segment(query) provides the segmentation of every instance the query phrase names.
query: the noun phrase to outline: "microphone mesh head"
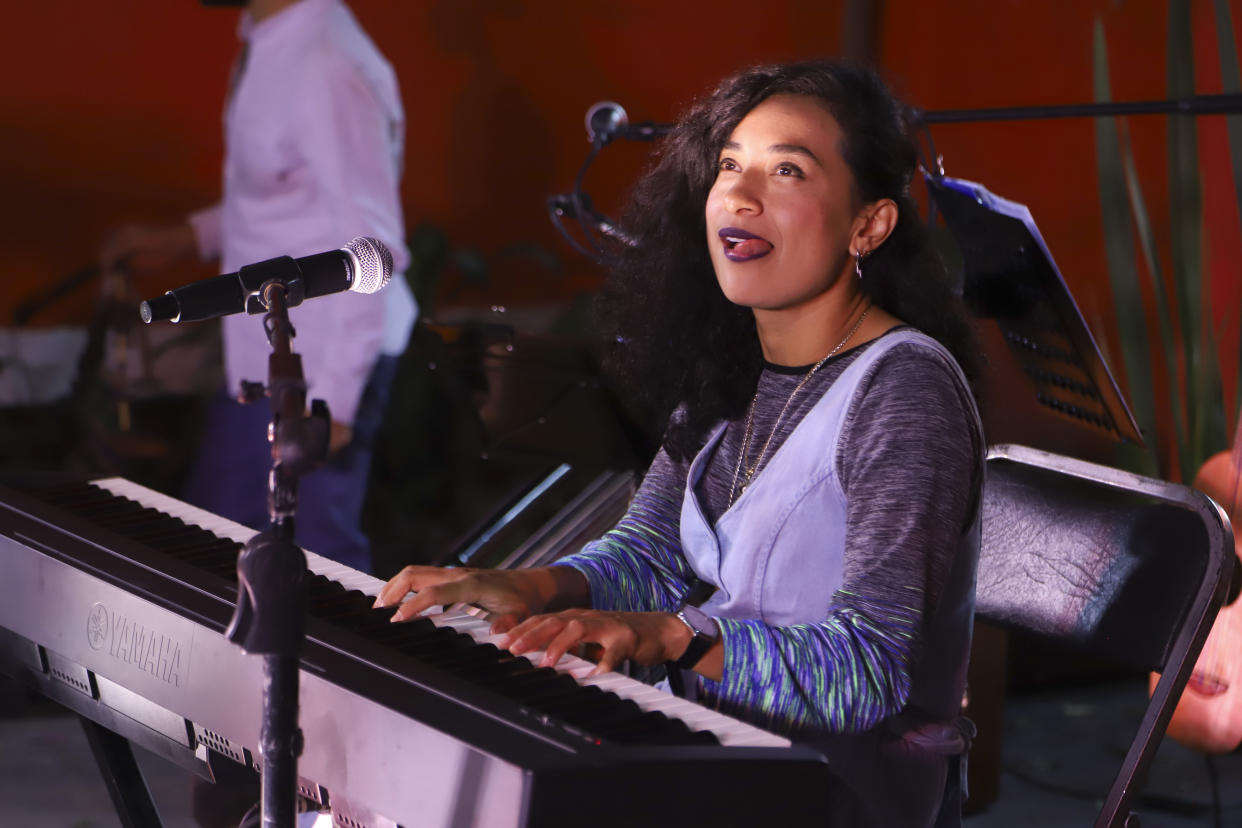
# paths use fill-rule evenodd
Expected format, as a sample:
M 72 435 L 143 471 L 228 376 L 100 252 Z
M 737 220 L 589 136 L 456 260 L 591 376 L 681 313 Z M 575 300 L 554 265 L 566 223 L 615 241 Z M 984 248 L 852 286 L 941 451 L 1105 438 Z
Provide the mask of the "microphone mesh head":
M 368 294 L 377 292 L 386 286 L 392 275 L 393 267 L 392 254 L 384 244 L 378 240 L 370 237 L 356 237 L 347 244 L 342 249 L 351 255 L 356 264 L 355 273 L 349 291 Z

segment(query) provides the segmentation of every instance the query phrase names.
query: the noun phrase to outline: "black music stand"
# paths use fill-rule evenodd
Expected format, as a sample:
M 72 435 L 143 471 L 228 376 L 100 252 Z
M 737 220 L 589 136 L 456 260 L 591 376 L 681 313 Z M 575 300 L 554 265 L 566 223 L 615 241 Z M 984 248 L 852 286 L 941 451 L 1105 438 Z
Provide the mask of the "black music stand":
M 941 213 L 960 255 L 962 296 L 974 318 L 985 365 L 977 391 L 988 444 L 1020 444 L 1109 466 L 1116 465 L 1119 444 L 1143 445 L 1139 430 L 1026 205 L 999 198 L 977 183 L 935 175 L 925 176 L 931 202 Z M 987 758 L 999 759 L 1002 702 L 1006 683 L 993 677 L 1007 660 L 1005 638 L 979 628 L 972 652 L 970 713 L 981 729 L 973 751 L 986 761 L 971 763 L 974 800 L 985 803 L 995 797 L 998 784 Z
M 1017 442 L 1070 455 L 1109 457 L 1118 442 L 1143 445 L 1143 437 L 1026 205 L 1000 198 L 978 183 L 927 174 L 929 192 L 959 248 L 962 260 L 962 294 L 977 322 L 987 363 L 982 391 L 985 433 L 990 444 Z

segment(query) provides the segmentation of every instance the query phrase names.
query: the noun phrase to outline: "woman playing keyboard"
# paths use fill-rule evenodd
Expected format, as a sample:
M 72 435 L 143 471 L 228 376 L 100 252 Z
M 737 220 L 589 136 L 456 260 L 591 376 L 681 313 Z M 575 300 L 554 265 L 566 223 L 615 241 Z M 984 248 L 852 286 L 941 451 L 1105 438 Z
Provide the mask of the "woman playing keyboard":
M 727 80 L 685 115 L 664 143 L 661 158 L 637 186 L 624 228 L 636 243 L 622 251 L 606 303 L 620 344 L 616 368 L 632 394 L 665 424 L 663 443 L 622 521 L 605 535 L 551 568 L 511 571 L 407 567 L 387 584 L 376 603 L 399 606 L 393 620 L 409 619 L 435 605 L 471 602 L 493 611 L 503 644 L 516 654 L 542 651 L 545 664 L 586 645 L 607 671 L 627 660 L 648 666 L 669 662 L 699 702 L 823 748 L 837 779 L 830 825 L 947 826 L 961 821 L 957 780 L 970 726 L 959 719 L 970 639 L 984 442 L 970 385 L 976 360 L 966 316 L 925 233 L 908 190 L 917 162 L 900 105 L 869 71 L 835 61 L 754 68 Z

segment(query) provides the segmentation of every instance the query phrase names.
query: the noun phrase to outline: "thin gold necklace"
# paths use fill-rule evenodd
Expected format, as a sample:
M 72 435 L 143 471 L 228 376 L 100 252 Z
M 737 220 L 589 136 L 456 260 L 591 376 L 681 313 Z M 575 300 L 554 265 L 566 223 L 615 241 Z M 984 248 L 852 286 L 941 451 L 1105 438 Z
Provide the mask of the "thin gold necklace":
M 747 489 L 758 471 L 782 420 L 793 400 L 823 364 L 838 353 L 852 338 L 862 325 L 872 307 L 869 303 L 855 323 L 840 342 L 831 351 L 812 366 L 790 393 L 779 414 L 753 465 L 747 465 L 740 489 L 738 487 L 738 480 L 742 470 L 744 459 L 749 452 L 753 428 L 753 419 L 759 392 L 757 388 L 748 410 L 743 438 L 733 476 L 729 496 L 730 507 L 737 497 Z

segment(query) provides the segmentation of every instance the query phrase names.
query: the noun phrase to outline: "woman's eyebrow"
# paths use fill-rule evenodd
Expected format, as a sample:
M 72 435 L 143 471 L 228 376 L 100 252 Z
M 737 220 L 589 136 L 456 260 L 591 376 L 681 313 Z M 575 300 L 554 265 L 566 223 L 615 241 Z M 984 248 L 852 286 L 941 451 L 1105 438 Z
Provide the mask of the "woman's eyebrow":
M 813 161 L 818 166 L 822 167 L 823 165 L 819 158 L 808 147 L 798 144 L 779 143 L 771 145 L 767 148 L 767 152 L 778 153 L 784 153 L 798 155 L 806 157 Z M 737 150 L 741 149 L 741 145 L 737 141 L 729 140 L 724 144 L 723 149 L 728 150 Z
M 823 167 L 822 163 L 818 157 L 808 147 L 797 144 L 775 144 L 768 147 L 768 152 L 779 153 L 785 153 L 803 156 L 809 158 L 817 165 Z

